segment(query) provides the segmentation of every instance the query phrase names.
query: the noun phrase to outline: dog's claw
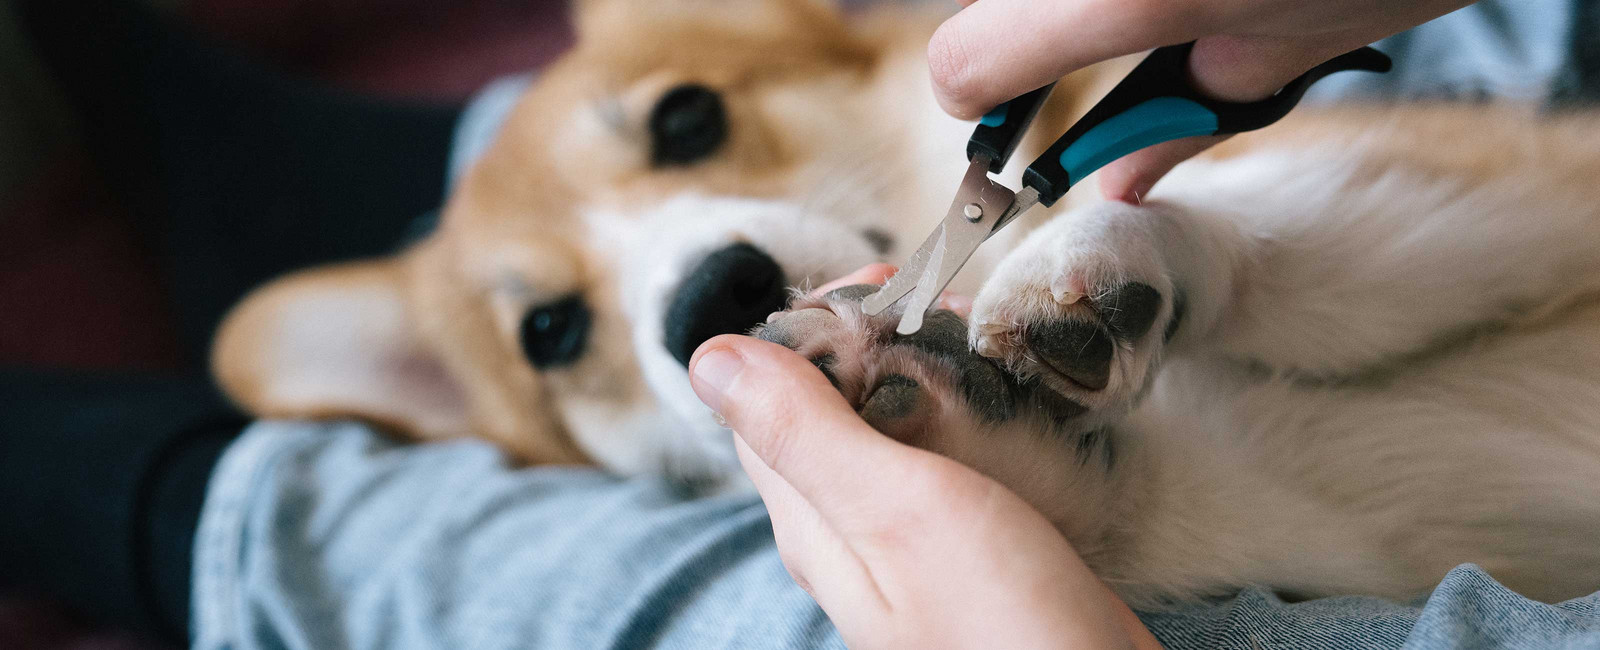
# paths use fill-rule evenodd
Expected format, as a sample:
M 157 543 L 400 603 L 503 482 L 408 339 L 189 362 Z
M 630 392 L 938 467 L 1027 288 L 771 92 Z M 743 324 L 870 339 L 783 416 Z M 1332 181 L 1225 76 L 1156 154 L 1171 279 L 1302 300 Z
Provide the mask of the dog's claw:
M 1069 290 L 1063 287 L 1053 287 L 1051 291 L 1052 297 L 1057 304 L 1064 306 L 1074 304 L 1084 298 L 1085 294 L 1080 292 Z
M 995 344 L 992 339 L 986 337 L 977 339 L 974 349 L 975 352 L 981 356 L 988 358 L 998 358 L 1004 356 L 998 345 Z
M 1086 289 L 1079 278 L 1064 274 L 1049 285 L 1049 292 L 1056 303 L 1063 306 L 1074 304 L 1086 297 Z
M 1013 327 L 1008 324 L 989 322 L 983 322 L 978 325 L 978 332 L 984 336 L 999 334 L 1007 331 Z

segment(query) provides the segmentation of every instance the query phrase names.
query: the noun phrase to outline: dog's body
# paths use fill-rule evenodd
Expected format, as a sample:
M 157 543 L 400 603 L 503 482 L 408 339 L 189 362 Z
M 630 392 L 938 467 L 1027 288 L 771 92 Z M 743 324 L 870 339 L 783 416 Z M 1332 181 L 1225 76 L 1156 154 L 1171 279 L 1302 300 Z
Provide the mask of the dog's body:
M 1549 121 L 1476 107 L 1299 114 L 1179 168 L 1139 207 L 1093 201 L 1093 188 L 1078 188 L 1058 211 L 1039 211 L 984 247 L 960 278 L 978 289 L 969 326 L 947 323 L 909 351 L 837 296 L 774 321 L 762 334 L 811 355 L 880 430 L 976 466 L 1015 489 L 1059 524 L 1099 574 L 1140 605 L 1262 583 L 1301 596 L 1353 592 L 1413 596 L 1460 562 L 1478 562 L 1509 586 L 1546 600 L 1590 592 L 1600 581 L 1600 220 L 1600 120 Z M 927 89 L 922 53 L 930 21 L 878 16 L 851 27 L 801 2 L 766 5 L 729 19 L 671 6 L 599 0 L 583 10 L 578 49 L 547 73 L 452 199 L 438 232 L 396 258 L 309 272 L 270 285 L 239 307 L 218 338 L 217 373 L 234 397 L 263 415 L 368 417 L 420 439 L 484 435 L 526 462 L 597 462 L 618 471 L 716 478 L 737 473 L 727 434 L 690 393 L 681 361 L 704 337 L 754 327 L 786 299 L 781 287 L 834 278 L 870 261 L 898 261 L 919 243 L 953 191 L 968 127 L 939 114 Z M 1066 80 L 1035 131 L 1053 135 L 1128 66 L 1119 62 Z

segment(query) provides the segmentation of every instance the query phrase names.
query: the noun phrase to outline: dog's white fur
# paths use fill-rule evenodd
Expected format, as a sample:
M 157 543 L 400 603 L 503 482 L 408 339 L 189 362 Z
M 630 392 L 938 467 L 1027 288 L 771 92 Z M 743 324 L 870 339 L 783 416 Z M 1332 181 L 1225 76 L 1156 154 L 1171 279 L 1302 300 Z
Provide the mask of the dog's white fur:
M 1298 595 L 1364 592 L 1400 597 L 1417 594 L 1456 563 L 1470 560 L 1535 598 L 1572 597 L 1600 587 L 1600 271 L 1600 207 L 1592 190 L 1529 144 L 1518 151 L 1515 133 L 1499 138 L 1509 159 L 1495 174 L 1450 176 L 1410 167 L 1382 145 L 1408 125 L 1377 118 L 1342 146 L 1269 148 L 1220 162 L 1194 161 L 1173 172 L 1142 207 L 1100 204 L 1054 219 L 1009 256 L 979 292 L 971 319 L 975 346 L 999 348 L 996 331 L 1077 308 L 1054 299 L 1062 289 L 1089 295 L 1132 279 L 1184 297 L 1185 311 L 1175 337 L 1163 346 L 1161 329 L 1171 304 L 1141 341 L 1118 349 L 1107 390 L 1065 390 L 1114 426 L 1119 458 L 1104 477 L 1115 492 L 1093 495 L 1097 510 L 1120 518 L 1089 552 L 1102 575 L 1136 603 L 1186 597 L 1244 583 L 1262 583 Z M 1569 135 L 1600 145 L 1600 134 L 1575 127 Z

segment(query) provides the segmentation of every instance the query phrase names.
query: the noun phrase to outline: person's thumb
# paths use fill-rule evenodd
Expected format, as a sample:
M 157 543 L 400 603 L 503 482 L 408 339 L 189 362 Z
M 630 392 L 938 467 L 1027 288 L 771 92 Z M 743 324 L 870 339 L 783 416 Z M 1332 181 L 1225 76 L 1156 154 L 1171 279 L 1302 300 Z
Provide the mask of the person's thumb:
M 886 468 L 905 465 L 906 455 L 919 452 L 878 433 L 862 420 L 815 366 L 787 348 L 746 336 L 723 335 L 703 343 L 690 361 L 691 384 L 698 396 L 724 419 L 766 465 L 785 480 L 828 519 L 837 508 L 853 508 L 880 491 Z
M 1189 60 L 1191 81 L 1197 90 L 1216 99 L 1237 102 L 1250 102 L 1265 99 L 1311 68 L 1354 47 L 1338 41 L 1253 37 L 1213 36 L 1197 40 Z M 1099 172 L 1099 184 L 1105 198 L 1137 204 L 1165 174 L 1178 164 L 1222 141 L 1227 137 L 1210 136 L 1181 139 L 1139 150 L 1108 165 Z

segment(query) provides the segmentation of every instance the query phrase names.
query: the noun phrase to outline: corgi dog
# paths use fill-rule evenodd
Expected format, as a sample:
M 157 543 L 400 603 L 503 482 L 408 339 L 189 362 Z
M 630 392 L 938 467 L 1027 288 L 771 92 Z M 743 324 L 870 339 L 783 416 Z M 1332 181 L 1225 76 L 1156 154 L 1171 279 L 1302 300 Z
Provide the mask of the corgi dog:
M 904 260 L 943 213 L 966 164 L 962 149 L 971 127 L 939 111 L 927 80 L 925 45 L 937 18 L 899 8 L 849 15 L 803 0 L 745 2 L 590 0 L 576 9 L 577 46 L 543 73 L 448 201 L 436 231 L 395 256 L 301 271 L 258 289 L 229 315 L 214 346 L 214 372 L 232 397 L 261 417 L 363 418 L 413 440 L 482 436 L 522 463 L 593 463 L 621 474 L 661 473 L 692 481 L 723 481 L 740 474 L 729 435 L 690 390 L 685 365 L 698 344 L 718 334 L 751 332 L 810 357 L 879 431 L 972 465 L 1014 489 L 1058 525 L 1095 571 L 1134 606 L 1149 607 L 1260 584 L 1299 598 L 1354 593 L 1404 598 L 1423 593 L 1457 563 L 1477 562 L 1510 587 L 1547 601 L 1600 589 L 1600 118 L 1540 118 L 1510 107 L 1301 108 L 1277 126 L 1236 138 L 1171 172 L 1139 206 L 1102 201 L 1090 186 L 1015 223 L 982 247 L 952 288 L 975 296 L 969 316 L 936 311 L 916 336 L 896 337 L 884 317 L 860 313 L 861 286 L 791 301 L 793 287 L 814 286 L 871 262 Z M 1060 83 L 1020 154 L 1037 153 L 1132 66 L 1117 60 L 1073 74 Z

